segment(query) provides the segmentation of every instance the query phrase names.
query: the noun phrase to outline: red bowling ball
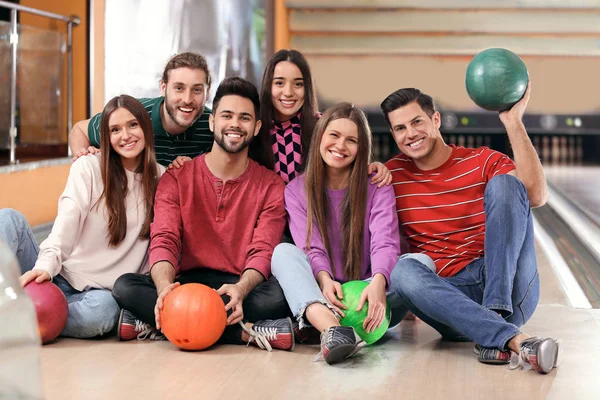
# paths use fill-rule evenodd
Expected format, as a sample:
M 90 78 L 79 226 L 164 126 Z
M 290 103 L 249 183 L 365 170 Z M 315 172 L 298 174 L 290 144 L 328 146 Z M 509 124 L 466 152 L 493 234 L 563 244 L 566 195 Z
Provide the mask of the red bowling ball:
M 68 304 L 64 293 L 54 284 L 48 281 L 40 283 L 33 281 L 26 285 L 24 289 L 31 299 L 35 307 L 41 341 L 45 344 L 53 340 L 59 335 L 66 325 L 68 314 Z

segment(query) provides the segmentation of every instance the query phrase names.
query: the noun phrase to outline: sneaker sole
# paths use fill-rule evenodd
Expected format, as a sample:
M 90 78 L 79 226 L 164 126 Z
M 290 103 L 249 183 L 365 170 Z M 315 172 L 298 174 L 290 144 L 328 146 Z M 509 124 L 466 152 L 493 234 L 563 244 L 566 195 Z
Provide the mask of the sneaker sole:
M 480 358 L 481 348 L 477 344 L 473 349 L 473 353 L 477 356 L 480 363 L 492 365 L 505 365 L 510 363 L 510 359 L 508 360 L 483 360 Z
M 357 352 L 355 345 L 348 344 L 346 345 L 340 346 L 330 351 L 325 358 L 325 360 L 329 365 L 337 363 L 342 361 L 346 359 Z
M 481 363 L 491 365 L 506 365 L 510 363 L 510 360 L 482 360 L 482 359 L 478 357 L 478 361 Z
M 290 325 L 291 340 L 292 344 L 290 349 L 287 351 L 293 351 L 293 350 L 295 347 L 295 336 L 293 326 L 293 322 L 291 318 L 289 317 L 287 317 L 287 319 Z
M 558 361 L 559 345 L 554 339 L 547 339 L 541 343 L 538 352 L 538 357 L 537 361 L 540 369 L 538 372 L 545 374 L 548 374 L 556 366 Z
M 117 327 L 117 335 L 119 339 L 119 341 L 125 341 L 121 336 L 121 325 L 123 317 L 124 312 L 122 309 L 119 315 L 119 318 Z
M 292 351 L 295 347 L 296 339 L 295 341 L 295 336 L 293 328 L 293 323 L 291 319 L 292 318 L 287 317 L 286 319 L 288 322 L 290 326 L 291 346 L 290 348 L 285 348 L 273 346 L 273 344 L 271 344 L 272 348 L 274 349 L 288 351 Z

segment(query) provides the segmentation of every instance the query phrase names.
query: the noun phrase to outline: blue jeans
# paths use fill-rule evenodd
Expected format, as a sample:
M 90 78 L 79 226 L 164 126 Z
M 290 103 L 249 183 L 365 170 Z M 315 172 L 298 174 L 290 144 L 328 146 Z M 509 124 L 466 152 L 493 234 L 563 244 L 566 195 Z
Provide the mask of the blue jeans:
M 62 276 L 58 275 L 53 278 L 53 282 L 57 285 L 66 296 L 68 304 L 68 317 L 66 325 L 60 335 L 65 337 L 88 338 L 105 335 L 113 331 L 117 324 L 120 312 L 120 308 L 109 290 L 99 289 L 91 289 L 80 291 L 74 289 Z M 0 240 L 4 241 L 18 258 L 22 273 L 29 271 L 34 267 L 39 252 L 39 248 L 31 230 L 29 223 L 20 212 L 10 209 L 0 209 Z
M 60 335 L 64 337 L 70 337 L 82 339 L 89 338 L 111 334 L 115 329 L 119 319 L 120 309 L 110 290 L 93 288 L 81 291 L 74 289 L 62 276 L 58 275 L 52 280 L 63 292 L 67 298 L 68 306 L 68 317 L 66 325 Z
M 311 325 L 305 319 L 305 312 L 308 306 L 314 303 L 320 303 L 330 308 L 335 315 L 339 317 L 332 307 L 327 301 L 323 295 L 319 287 L 313 274 L 309 259 L 303 251 L 295 245 L 287 243 L 281 243 L 275 249 L 272 258 L 271 272 L 275 276 L 283 290 L 286 299 L 293 314 L 299 322 L 301 328 Z M 390 329 L 399 323 L 407 312 L 405 305 L 394 293 L 388 293 L 387 299 L 390 305 L 392 315 L 390 325 Z
M 426 266 L 431 260 L 424 262 L 424 254 L 408 254 L 401 257 L 391 276 L 391 290 L 401 298 L 412 312 L 437 330 L 445 337 L 451 338 L 465 336 L 484 347 L 506 350 L 508 341 L 520 332 L 519 328 L 531 317 L 537 305 L 540 293 L 536 259 L 532 216 L 526 189 L 518 179 L 510 175 L 499 175 L 490 180 L 485 188 L 484 203 L 486 218 L 484 259 L 475 259 L 456 275 L 449 277 L 439 277 Z
M 0 210 L 0 238 L 16 256 L 21 268 L 21 273 L 31 270 L 35 264 L 39 252 L 39 248 L 32 232 L 29 224 L 23 214 L 13 209 L 5 208 Z

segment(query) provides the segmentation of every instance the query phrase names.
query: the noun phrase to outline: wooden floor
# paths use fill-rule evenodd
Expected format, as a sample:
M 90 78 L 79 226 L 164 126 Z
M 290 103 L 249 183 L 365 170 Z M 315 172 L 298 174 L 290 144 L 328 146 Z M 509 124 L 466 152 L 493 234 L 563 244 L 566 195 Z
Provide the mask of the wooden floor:
M 478 363 L 473 353 L 473 343 L 452 343 L 441 341 L 438 333 L 421 321 L 405 321 L 397 328 L 386 335 L 380 344 L 365 349 L 354 358 L 338 367 L 312 361 L 318 351 L 316 346 L 297 345 L 293 352 L 275 351 L 271 353 L 253 347 L 235 346 L 220 346 L 204 352 L 181 352 L 168 342 L 119 342 L 115 339 L 92 341 L 62 339 L 51 345 L 44 346 L 41 353 L 44 388 L 48 399 L 262 399 L 516 399 L 598 399 L 600 391 L 600 310 L 573 309 L 569 304 L 544 256 L 540 254 L 539 259 L 542 284 L 542 298 L 535 314 L 524 330 L 530 334 L 552 336 L 562 339 L 563 357 L 559 368 L 544 376 L 531 371 L 512 371 L 503 366 L 489 366 Z

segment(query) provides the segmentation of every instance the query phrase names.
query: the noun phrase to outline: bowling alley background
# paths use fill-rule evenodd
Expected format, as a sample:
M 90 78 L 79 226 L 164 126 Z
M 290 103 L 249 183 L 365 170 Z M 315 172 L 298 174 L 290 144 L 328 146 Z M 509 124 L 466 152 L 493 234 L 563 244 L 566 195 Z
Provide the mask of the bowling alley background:
M 375 158 L 382 160 L 389 158 L 396 151 L 378 107 L 382 99 L 394 89 L 404 87 L 416 87 L 433 96 L 442 117 L 442 132 L 447 143 L 470 147 L 484 145 L 512 154 L 504 129 L 496 114 L 482 110 L 470 99 L 465 88 L 465 72 L 470 61 L 479 51 L 492 47 L 507 48 L 519 55 L 526 64 L 532 84 L 532 95 L 525 119 L 525 124 L 544 165 L 576 165 L 600 163 L 600 81 L 596 78 L 600 67 L 600 50 L 597 44 L 600 31 L 600 11 L 586 8 L 586 2 L 494 1 L 390 1 L 364 2 L 308 1 L 288 1 L 288 35 L 281 45 L 296 48 L 306 54 L 317 82 L 322 107 L 342 100 L 354 102 L 369 111 L 369 118 L 376 136 Z M 380 10 L 382 3 L 413 8 Z M 353 7 L 345 8 L 339 3 L 352 3 Z
M 148 74 L 158 74 L 165 59 L 179 51 L 199 51 L 210 59 L 215 82 L 213 88 L 226 74 L 243 75 L 257 83 L 260 79 L 261 63 L 279 48 L 296 48 L 306 55 L 316 81 L 321 109 L 340 101 L 351 101 L 366 110 L 374 133 L 374 158 L 384 162 L 397 152 L 379 108 L 380 101 L 393 90 L 403 87 L 417 87 L 432 95 L 442 116 L 442 132 L 446 142 L 462 146 L 487 146 L 512 155 L 510 144 L 496 113 L 485 111 L 475 105 L 465 89 L 465 73 L 469 62 L 479 51 L 492 47 L 507 48 L 520 56 L 526 64 L 532 84 L 532 95 L 524 122 L 544 165 L 600 165 L 600 54 L 600 11 L 592 1 L 568 2 L 549 0 L 514 1 L 486 0 L 453 1 L 437 0 L 252 0 L 207 1 L 179 3 L 163 2 L 158 10 L 147 3 L 130 0 L 57 0 L 50 3 L 42 0 L 20 0 L 20 4 L 66 15 L 77 14 L 82 22 L 73 29 L 73 121 L 81 120 L 100 110 L 107 99 L 126 85 L 144 84 L 134 88 L 138 94 L 158 95 L 158 82 Z M 63 24 L 24 14 L 19 23 L 48 33 L 35 35 L 45 44 L 24 40 L 18 57 L 24 70 L 19 70 L 17 160 L 22 163 L 62 159 L 67 156 L 67 131 L 65 57 L 62 65 L 50 67 L 51 61 L 38 66 L 30 61 L 57 51 L 49 38 L 67 32 Z M 11 173 L 0 173 L 0 206 L 19 208 L 34 225 L 52 222 L 55 214 L 55 200 L 62 190 L 68 170 L 67 161 L 49 168 L 18 168 L 9 165 L 7 109 L 9 90 L 0 91 L 0 167 L 5 164 Z M 107 20 L 131 16 L 118 32 L 107 28 Z M 133 47 L 121 38 L 129 32 L 148 32 L 147 41 L 137 36 Z M 7 37 L 0 38 L 0 61 L 9 66 Z M 132 79 L 114 73 L 118 63 L 144 78 Z M 235 15 L 220 8 L 225 3 L 246 7 L 246 12 Z M 211 23 L 191 24 L 186 17 L 202 15 Z M 180 23 L 159 24 L 165 15 L 181 19 Z M 4 12 L 0 17 L 0 25 L 6 26 L 10 14 Z M 51 84 L 35 85 L 39 77 L 48 77 Z M 0 74 L 5 85 L 8 68 Z M 31 96 L 40 90 L 44 89 L 43 96 Z

